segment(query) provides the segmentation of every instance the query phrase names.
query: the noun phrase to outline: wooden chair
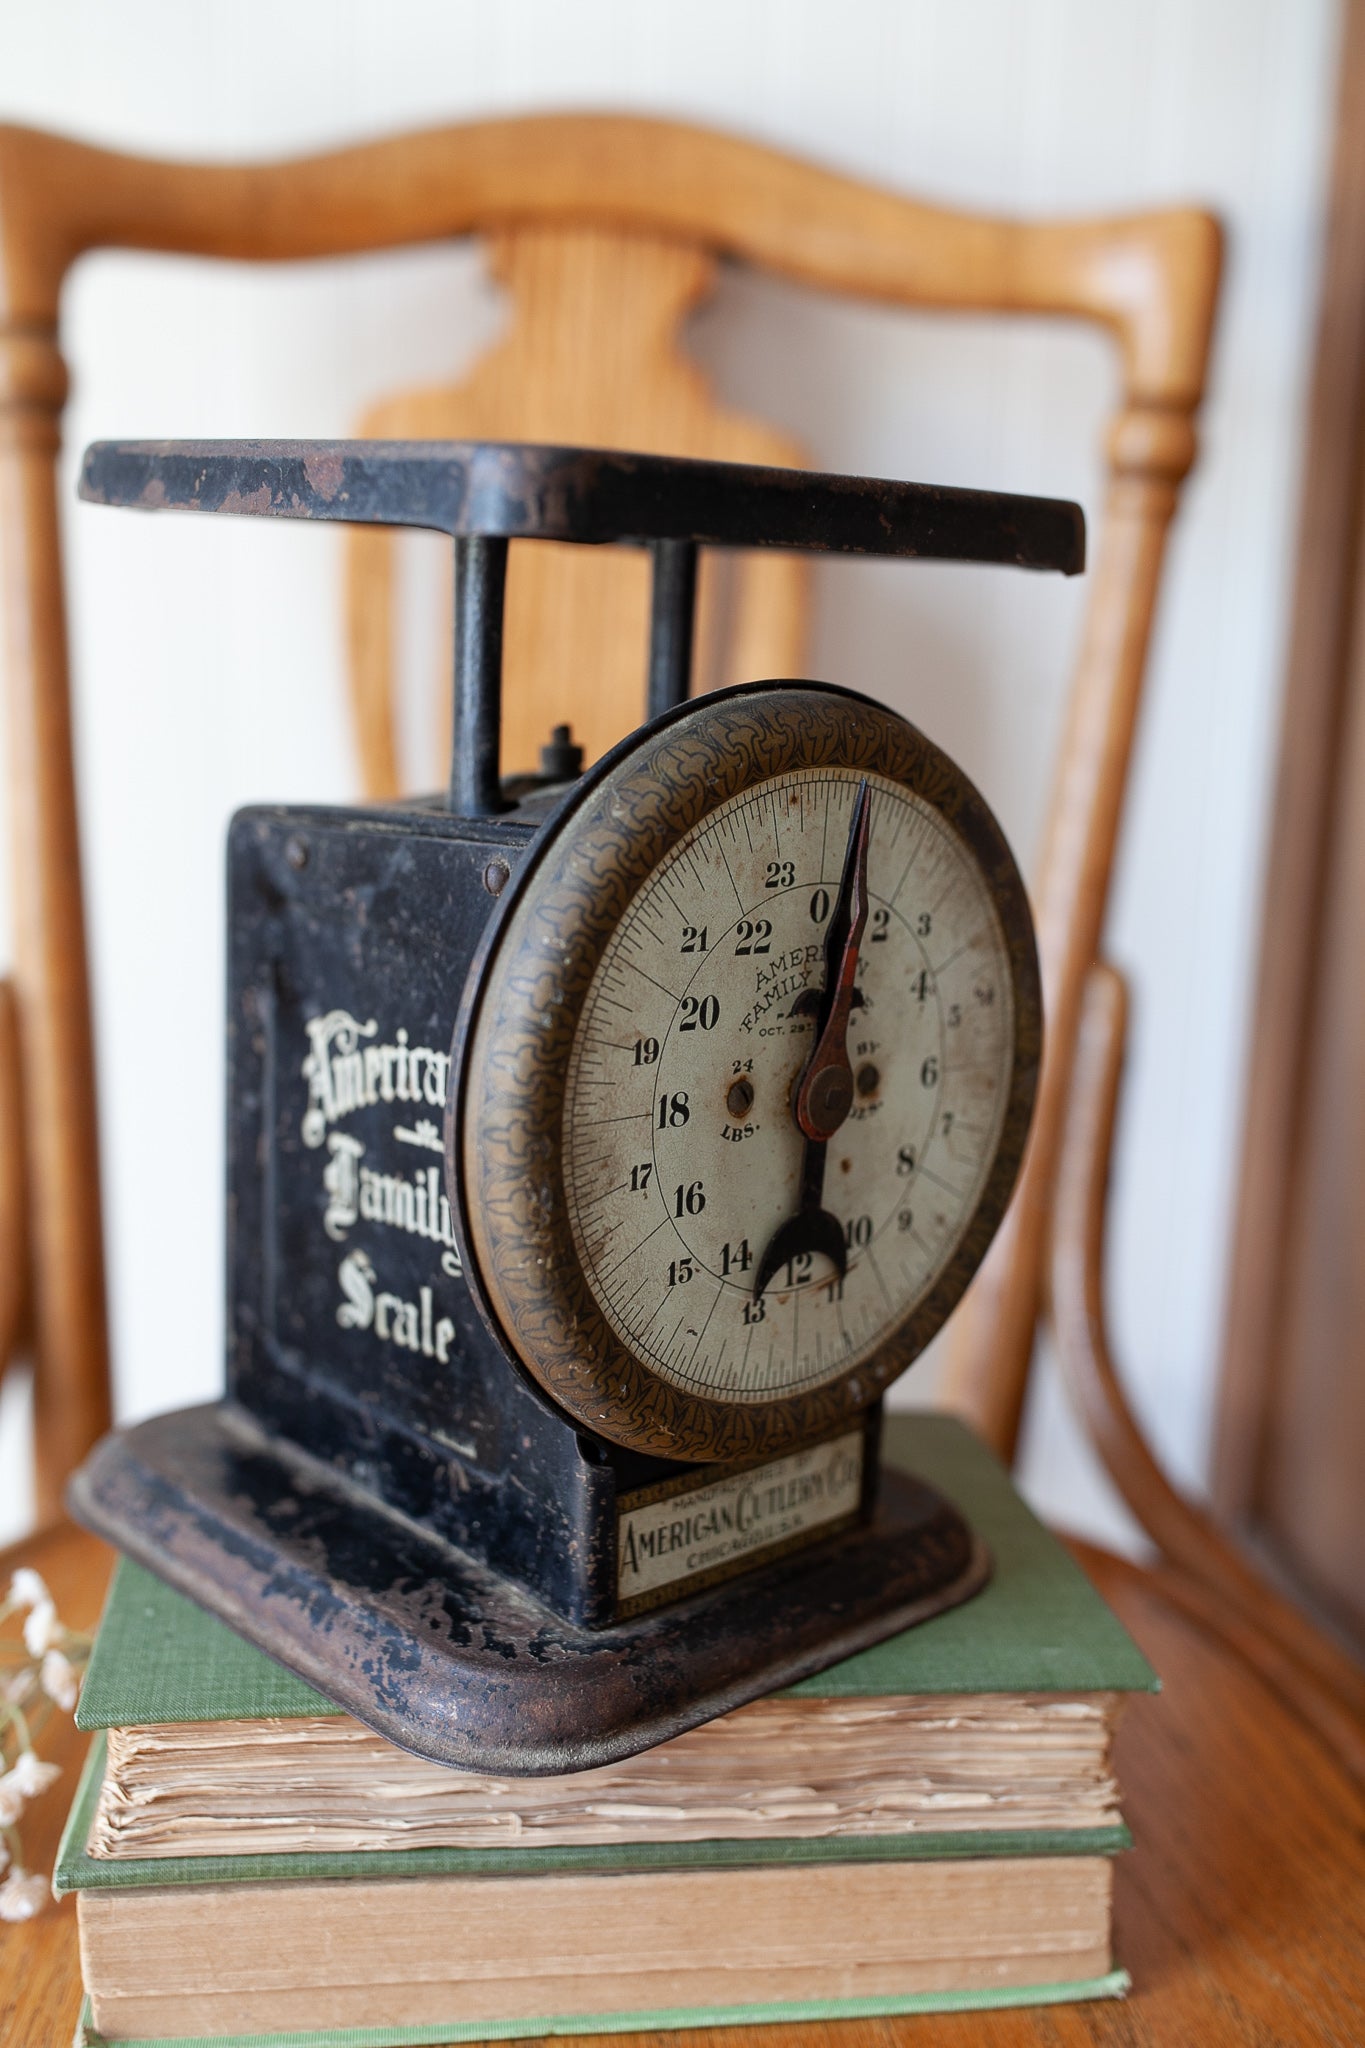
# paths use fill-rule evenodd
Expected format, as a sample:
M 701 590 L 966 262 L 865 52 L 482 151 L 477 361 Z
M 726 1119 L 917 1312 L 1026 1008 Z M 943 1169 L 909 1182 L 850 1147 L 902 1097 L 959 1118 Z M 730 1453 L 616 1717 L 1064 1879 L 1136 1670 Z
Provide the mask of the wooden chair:
M 1218 280 L 1219 230 L 1207 214 L 1180 210 L 1116 220 L 1024 224 L 928 208 L 731 138 L 669 123 L 567 115 L 472 124 L 275 166 L 170 165 L 115 155 L 32 131 L 0 128 L 0 600 L 5 610 L 18 906 L 15 978 L 0 1006 L 0 1361 L 28 1336 L 36 1359 L 40 1505 L 54 1515 L 63 1477 L 108 1421 L 103 1272 L 94 1149 L 95 1112 L 53 462 L 66 380 L 58 344 L 58 293 L 67 268 L 86 249 L 118 245 L 269 262 L 477 234 L 513 293 L 511 332 L 457 390 L 403 395 L 369 416 L 369 431 L 524 434 L 783 461 L 797 452 L 762 425 L 723 414 L 678 349 L 677 326 L 723 257 L 820 288 L 906 306 L 1075 316 L 1110 330 L 1123 367 L 1101 518 L 1093 523 L 1089 607 L 1034 896 L 1050 1026 L 1030 1156 L 1008 1220 L 960 1316 L 949 1394 L 1006 1455 L 1013 1449 L 1039 1311 L 1050 1303 L 1064 1369 L 1107 1464 L 1167 1560 L 1145 1577 L 1092 1553 L 1090 1567 L 1180 1682 L 1136 1747 L 1137 1777 L 1152 1788 L 1158 1879 L 1191 1914 L 1197 1884 L 1235 1917 L 1292 1810 L 1297 1831 L 1283 1853 L 1344 1984 L 1350 1974 L 1339 1884 L 1365 1880 L 1355 1779 L 1365 1781 L 1365 1682 L 1165 1483 L 1127 1409 L 1106 1346 L 1100 1285 L 1105 1189 L 1124 1028 L 1123 984 L 1098 958 L 1102 923 L 1167 529 L 1192 458 Z M 506 760 L 525 767 L 561 702 L 546 679 L 592 671 L 594 694 L 572 709 L 594 754 L 638 721 L 644 594 L 627 565 L 578 575 L 553 558 L 512 591 Z M 1315 1981 L 1295 1921 L 1252 1916 L 1259 1978 L 1213 1942 L 1176 1998 L 1180 1954 L 1140 1885 L 1132 1911 L 1144 1965 L 1163 1976 L 1151 2014 L 1048 2021 L 1048 2039 L 1239 2039 L 1276 2020 L 1284 1987 Z M 360 535 L 352 559 L 353 702 L 368 790 L 395 788 L 386 544 Z M 763 564 L 706 597 L 713 641 L 724 611 L 740 623 L 730 652 L 748 673 L 797 668 L 802 593 L 787 564 Z M 1257 1754 L 1266 1812 L 1247 1819 L 1242 1779 L 1200 1701 Z M 34 1549 L 78 1588 L 95 1546 L 61 1531 Z M 990 2040 L 1042 2040 L 1027 2014 L 993 2020 Z M 1203 1798 L 1217 1837 L 1191 1847 L 1184 1821 Z M 1313 1809 L 1311 1830 L 1294 1804 L 1296 1774 Z M 706 674 L 728 672 L 713 648 Z

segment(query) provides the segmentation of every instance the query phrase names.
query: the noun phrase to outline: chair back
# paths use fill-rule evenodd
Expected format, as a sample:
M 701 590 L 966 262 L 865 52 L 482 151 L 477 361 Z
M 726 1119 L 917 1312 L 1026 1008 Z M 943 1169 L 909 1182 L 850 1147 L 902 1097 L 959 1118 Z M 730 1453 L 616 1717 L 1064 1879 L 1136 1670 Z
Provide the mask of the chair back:
M 500 229 L 485 242 L 489 270 L 510 296 L 510 317 L 504 335 L 459 385 L 402 392 L 369 409 L 357 428 L 373 438 L 513 438 L 774 465 L 804 465 L 804 451 L 773 427 L 719 407 L 704 378 L 678 346 L 681 324 L 714 288 L 716 257 L 701 247 L 602 226 Z M 533 771 L 552 726 L 569 717 L 590 762 L 635 727 L 643 714 L 649 588 L 647 559 L 638 551 L 512 545 L 504 643 L 503 771 Z M 774 552 L 731 559 L 704 553 L 699 573 L 694 689 L 753 677 L 800 674 L 807 575 L 801 558 Z M 353 709 L 366 795 L 396 795 L 402 784 L 396 741 L 394 562 L 403 537 L 380 529 L 356 529 L 349 537 L 348 621 Z M 449 750 L 448 664 L 437 693 L 442 723 L 431 736 L 436 781 L 443 779 Z

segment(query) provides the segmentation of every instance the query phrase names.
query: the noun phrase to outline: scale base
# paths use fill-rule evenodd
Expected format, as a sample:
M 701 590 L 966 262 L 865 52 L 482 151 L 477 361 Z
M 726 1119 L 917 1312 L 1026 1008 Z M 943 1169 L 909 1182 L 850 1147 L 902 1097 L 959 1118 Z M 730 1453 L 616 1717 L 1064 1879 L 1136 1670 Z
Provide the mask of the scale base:
M 242 1410 L 224 1402 L 171 1413 L 105 1438 L 70 1484 L 72 1513 L 373 1729 L 403 1748 L 455 1768 L 507 1776 L 567 1773 L 618 1761 L 820 1669 L 965 1600 L 989 1578 L 990 1555 L 954 1507 L 925 1483 L 886 1467 L 870 1523 L 652 1612 L 593 1631 L 562 1621 L 507 1580 L 377 1503 L 334 1471 L 262 1432 Z

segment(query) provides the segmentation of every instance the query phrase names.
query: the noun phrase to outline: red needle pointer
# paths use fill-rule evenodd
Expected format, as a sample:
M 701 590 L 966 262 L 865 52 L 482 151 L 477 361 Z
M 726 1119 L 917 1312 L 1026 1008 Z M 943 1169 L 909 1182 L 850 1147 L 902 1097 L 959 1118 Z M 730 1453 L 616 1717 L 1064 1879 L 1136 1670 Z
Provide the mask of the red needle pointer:
M 867 864 L 870 823 L 870 785 L 863 779 L 855 800 L 841 883 L 825 939 L 826 978 L 818 1015 L 815 1046 L 793 1089 L 792 1113 L 805 1141 L 797 1212 L 778 1227 L 759 1261 L 752 1294 L 758 1299 L 780 1268 L 802 1252 L 821 1252 L 832 1262 L 841 1277 L 847 1269 L 847 1248 L 841 1224 L 822 1204 L 826 1146 L 847 1117 L 853 1101 L 853 1076 L 845 1042 L 860 948 L 868 914 Z
M 800 1130 L 809 1141 L 827 1142 L 844 1122 L 853 1103 L 854 1083 L 846 1042 L 860 947 L 868 916 L 867 863 L 870 817 L 870 787 L 864 779 L 856 797 L 841 885 L 826 938 L 826 977 L 815 1046 L 796 1088 L 792 1107 Z

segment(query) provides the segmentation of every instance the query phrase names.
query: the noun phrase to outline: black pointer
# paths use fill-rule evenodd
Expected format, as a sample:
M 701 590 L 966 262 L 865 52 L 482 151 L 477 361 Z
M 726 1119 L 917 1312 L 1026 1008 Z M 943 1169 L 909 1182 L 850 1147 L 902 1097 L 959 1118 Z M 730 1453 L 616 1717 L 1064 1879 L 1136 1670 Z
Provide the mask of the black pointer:
M 870 824 L 870 786 L 864 778 L 856 795 L 840 887 L 827 932 L 825 952 L 826 972 L 813 1049 L 791 1092 L 793 1117 L 805 1140 L 797 1211 L 776 1230 L 758 1264 L 752 1295 L 759 1298 L 778 1271 L 802 1253 L 823 1253 L 843 1278 L 847 1268 L 847 1246 L 842 1225 L 822 1204 L 827 1145 L 847 1117 L 853 1096 L 852 1074 L 846 1046 L 847 1025 L 855 994 L 853 986 L 867 914 L 867 865 Z

